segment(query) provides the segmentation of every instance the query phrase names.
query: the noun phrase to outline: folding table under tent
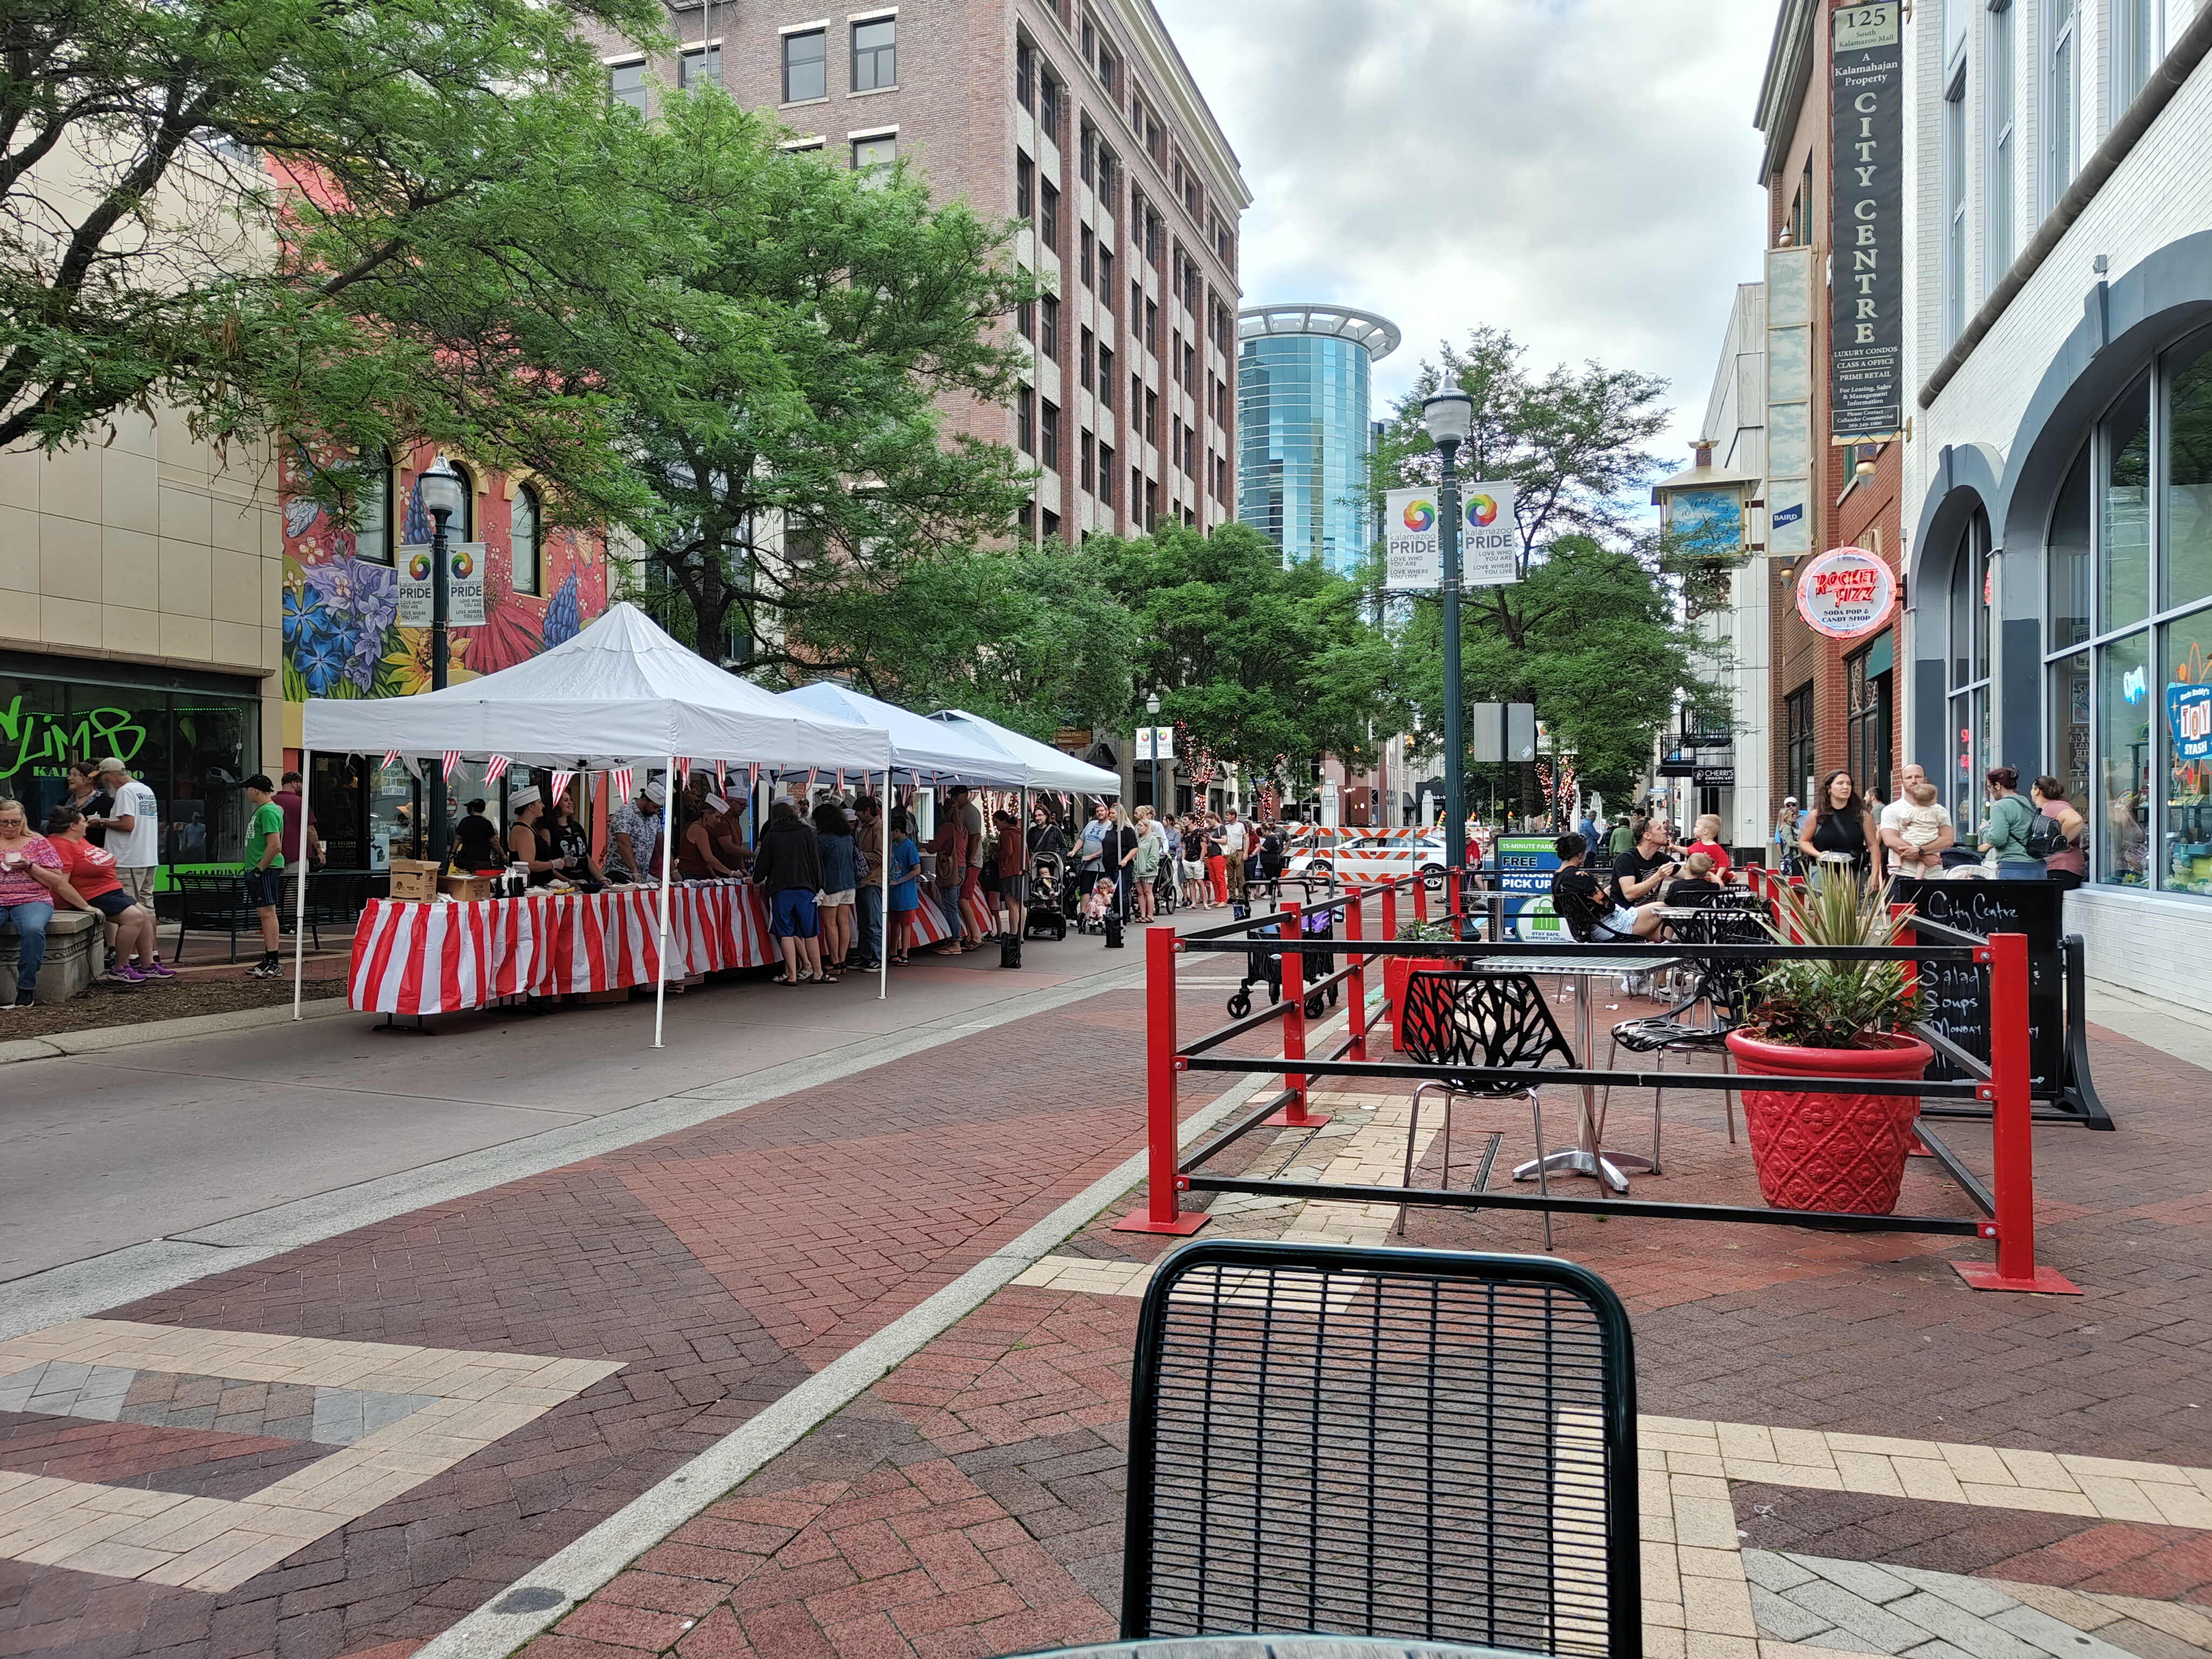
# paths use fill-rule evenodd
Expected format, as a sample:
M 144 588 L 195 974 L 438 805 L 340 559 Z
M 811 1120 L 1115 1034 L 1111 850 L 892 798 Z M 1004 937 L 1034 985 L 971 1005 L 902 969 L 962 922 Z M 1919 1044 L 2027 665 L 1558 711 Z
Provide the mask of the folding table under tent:
M 855 720 L 886 732 L 891 744 L 891 767 L 908 782 L 932 785 L 962 784 L 1022 789 L 1024 798 L 1022 822 L 1026 825 L 1029 766 L 1002 749 L 945 723 L 830 682 L 819 682 L 777 695 L 776 700 L 817 714 Z M 882 814 L 884 867 L 889 869 L 890 811 Z M 884 949 L 883 973 L 887 976 L 889 950 Z
M 676 641 L 634 605 L 618 602 L 571 639 L 513 667 L 435 692 L 378 700 L 308 700 L 303 707 L 301 772 L 309 775 L 313 751 L 390 756 L 442 764 L 443 756 L 502 757 L 513 764 L 578 774 L 659 765 L 668 768 L 670 799 L 664 811 L 655 1047 L 662 1044 L 678 762 L 889 772 L 891 744 L 883 730 L 789 703 L 712 664 Z M 300 1013 L 305 928 L 295 938 L 295 1017 Z M 296 889 L 304 918 L 307 877 L 304 866 Z

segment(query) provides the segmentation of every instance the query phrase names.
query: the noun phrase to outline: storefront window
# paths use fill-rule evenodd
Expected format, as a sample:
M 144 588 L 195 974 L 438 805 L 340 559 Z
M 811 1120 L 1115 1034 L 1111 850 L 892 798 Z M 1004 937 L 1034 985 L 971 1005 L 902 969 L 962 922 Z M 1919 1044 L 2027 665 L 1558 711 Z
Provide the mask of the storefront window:
M 2179 605 L 2212 596 L 2212 336 L 2202 336 L 2171 356 L 2166 441 L 2168 461 L 2163 492 L 2167 605 Z
M 1962 842 L 1968 840 L 1970 827 L 1978 822 L 1982 804 L 1982 777 L 1988 753 L 1990 598 L 1993 577 L 1987 520 L 1978 511 L 1962 534 L 1954 563 L 1949 592 L 1950 668 L 1948 712 L 1952 748 L 1944 791 Z
M 2047 565 L 2050 589 L 2050 649 L 2056 652 L 2087 641 L 2092 634 L 2090 604 L 2091 547 L 2088 496 L 2088 457 L 2086 449 L 2069 475 L 2053 513 L 2049 533 Z
M 2088 817 L 2092 749 L 2090 719 L 2090 657 L 2085 652 L 2052 662 L 2049 667 L 2051 720 L 2054 735 L 2051 770 L 2063 785 L 2066 796 L 2076 811 Z
M 2106 421 L 2101 446 L 2099 537 L 2103 629 L 2110 630 L 2140 623 L 2149 614 L 2149 561 L 2150 442 L 2148 381 L 2147 378 L 2130 388 Z
M 2096 828 L 2100 830 L 2096 866 L 2100 880 L 2142 886 L 2147 881 L 2146 854 L 2150 805 L 2148 635 L 2139 633 L 2101 647 L 2097 689 L 2102 776 Z
M 2162 811 L 2163 839 L 2160 863 L 2166 885 L 2174 890 L 2212 896 L 2212 668 L 2208 668 L 2208 655 L 2212 655 L 2212 612 L 2201 611 L 2162 630 L 2160 657 L 2165 671 L 2161 707 L 2152 712 L 2159 732 L 2164 801 Z
M 245 817 L 242 780 L 260 769 L 260 702 L 252 684 L 210 674 L 122 669 L 167 679 L 167 684 L 110 683 L 91 677 L 105 665 L 63 664 L 50 657 L 0 659 L 0 794 L 23 800 L 35 824 L 65 795 L 69 762 L 117 757 L 154 791 L 161 813 L 160 858 L 171 868 L 236 864 L 242 856 Z
M 422 857 L 416 848 L 415 830 L 425 791 L 403 763 L 374 765 L 369 804 L 369 842 L 366 869 L 385 870 L 391 857 Z

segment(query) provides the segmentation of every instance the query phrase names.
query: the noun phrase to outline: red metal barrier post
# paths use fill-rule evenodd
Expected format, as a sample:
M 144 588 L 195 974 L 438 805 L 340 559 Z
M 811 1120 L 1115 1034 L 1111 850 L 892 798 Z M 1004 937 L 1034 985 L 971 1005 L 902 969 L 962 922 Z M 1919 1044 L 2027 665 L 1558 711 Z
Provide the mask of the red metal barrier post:
M 1367 1060 L 1365 1036 L 1369 1023 L 1364 993 L 1364 957 L 1355 949 L 1350 957 L 1349 996 L 1350 1046 L 1346 1057 L 1358 1062 Z M 1363 941 L 1364 890 L 1355 887 L 1347 889 L 1348 900 L 1345 908 L 1346 939 L 1356 947 Z
M 1979 1290 L 2080 1294 L 2079 1288 L 2054 1269 L 2036 1264 L 2035 1255 L 2027 945 L 2023 933 L 1991 934 L 1987 949 L 1976 947 L 1976 957 L 1990 964 L 1990 1081 L 1977 1091 L 1992 1104 L 1992 1170 L 1996 1218 L 1983 1225 L 1982 1237 L 1996 1241 L 1995 1263 L 1958 1261 L 1953 1264 L 1968 1286 Z
M 1319 1127 L 1329 1121 L 1328 1116 L 1308 1112 L 1308 1076 L 1302 1071 L 1291 1069 L 1291 1063 L 1306 1058 L 1304 956 L 1291 950 L 1280 952 L 1283 1004 L 1282 1037 L 1285 1086 L 1292 1095 L 1289 1106 L 1264 1121 L 1267 1127 L 1302 1128 Z M 1304 927 L 1295 901 L 1283 901 L 1279 914 L 1279 939 L 1287 943 L 1301 939 Z
M 1146 1040 L 1146 1058 L 1148 1204 L 1145 1210 L 1132 1212 L 1115 1224 L 1113 1230 L 1180 1235 L 1193 1234 L 1209 1221 L 1206 1213 L 1180 1212 L 1178 1083 L 1183 1063 L 1177 1053 L 1176 957 L 1181 947 L 1172 925 L 1159 925 L 1145 930 Z

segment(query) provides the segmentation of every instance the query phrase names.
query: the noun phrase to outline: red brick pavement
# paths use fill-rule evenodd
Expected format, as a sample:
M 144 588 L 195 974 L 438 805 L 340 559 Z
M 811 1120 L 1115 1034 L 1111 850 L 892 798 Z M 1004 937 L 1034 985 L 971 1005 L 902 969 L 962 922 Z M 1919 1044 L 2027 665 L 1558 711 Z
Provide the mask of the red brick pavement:
M 0 1657 L 32 1653 L 90 1659 L 159 1653 L 174 1659 L 312 1659 L 420 1644 L 714 1443 L 836 1355 L 925 1298 L 1113 1167 L 1141 1145 L 1136 1051 L 1121 1019 L 1078 1020 L 1064 1010 L 1030 1018 L 648 1143 L 412 1213 L 111 1311 L 112 1316 L 190 1326 L 624 1360 L 624 1370 L 465 1462 L 223 1595 L 165 1589 L 0 1560 Z M 220 1462 L 225 1497 L 276 1478 L 249 1468 L 255 1458 L 307 1460 L 325 1449 L 293 1440 L 222 1458 L 214 1435 L 194 1450 L 140 1427 L 27 1416 L 0 1418 L 0 1468 L 55 1455 L 64 1440 L 106 1481 L 176 1486 L 181 1462 Z M 1103 994 L 1073 1012 L 1132 1013 L 1137 993 Z
M 117 1312 L 188 1324 L 623 1358 L 625 1370 L 464 1463 L 219 1597 L 0 1564 L 0 1655 L 396 1659 L 1035 1219 L 1134 1148 L 1136 995 L 1130 992 L 1031 1020 L 644 1146 L 374 1226 Z M 2099 1079 L 2126 1127 L 2117 1135 L 2043 1131 L 2047 1255 L 2089 1292 L 2068 1301 L 1975 1296 L 1944 1265 L 1958 1241 L 1565 1218 L 1559 1247 L 1623 1286 L 1635 1315 L 1645 1410 L 2212 1464 L 2198 1398 L 2212 1411 L 2201 1276 L 2211 1255 L 2193 1127 L 2207 1075 L 2127 1042 L 2099 1037 Z M 544 1659 L 991 1654 L 1110 1634 L 1118 1594 L 1123 1415 L 1136 1301 L 1011 1288 L 917 1356 L 534 1644 Z M 1843 1554 L 1948 1550 L 1960 1570 L 2200 1592 L 2196 1534 L 1971 1512 L 1936 1522 L 1820 1507 L 1843 1494 L 1754 1495 L 1745 1513 Z M 1668 1195 L 1748 1197 L 1747 1159 L 1721 1139 L 1716 1100 L 1672 1100 Z M 1488 1248 L 1532 1248 L 1532 1222 L 1495 1214 L 1417 1218 L 1417 1239 Z M 1066 1247 L 1075 1253 L 1148 1257 L 1166 1244 L 1101 1224 Z M 1919 1165 L 1908 1203 L 1956 1209 L 1936 1169 Z M 1187 1002 L 1192 1030 L 1219 1008 L 1212 987 Z
M 1565 1218 L 1558 1222 L 1559 1247 L 1620 1287 L 1635 1318 L 1643 1409 L 1672 1414 L 2212 1464 L 2203 1419 L 2212 1409 L 2202 1274 L 2212 1255 L 2186 1142 L 2204 1073 L 2100 1033 L 2097 1076 L 2126 1126 L 2117 1134 L 2041 1131 L 2047 1254 L 2085 1287 L 2083 1298 L 2021 1298 L 1968 1291 L 1946 1262 L 1977 1252 L 1954 1238 Z M 684 1659 L 980 1656 L 1111 1636 L 1118 1608 L 1127 1386 L 1138 1301 L 1010 1286 L 531 1646 L 531 1659 L 631 1659 L 672 1649 Z M 1746 1485 L 1735 1494 L 1747 1544 L 2130 1595 L 2212 1601 L 2212 1537 L 2189 1529 Z M 1747 1152 L 1723 1139 L 1717 1099 L 1672 1099 L 1667 1196 L 1753 1202 Z M 1419 1213 L 1412 1235 L 1424 1242 L 1492 1249 L 1534 1249 L 1534 1223 L 1519 1216 Z M 1062 1253 L 1146 1260 L 1177 1242 L 1112 1232 L 1106 1216 Z M 1921 1213 L 1958 1213 L 1962 1200 L 1933 1164 L 1915 1162 L 1904 1206 Z M 1954 1142 L 1981 1164 L 1986 1132 L 1959 1131 Z M 1625 1096 L 1614 1109 L 1632 1119 L 1646 1108 Z

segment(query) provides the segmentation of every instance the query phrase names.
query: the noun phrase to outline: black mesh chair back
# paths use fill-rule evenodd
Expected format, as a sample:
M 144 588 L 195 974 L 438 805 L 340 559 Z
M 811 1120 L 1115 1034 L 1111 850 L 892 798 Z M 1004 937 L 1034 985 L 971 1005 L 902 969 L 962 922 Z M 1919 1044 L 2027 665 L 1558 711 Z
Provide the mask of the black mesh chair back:
M 1447 1066 L 1534 1068 L 1553 1058 L 1571 1068 L 1578 1063 L 1573 1048 L 1558 1025 L 1541 988 L 1529 975 L 1417 970 L 1408 975 L 1401 1019 L 1401 1043 L 1409 1057 L 1421 1063 Z M 1452 1078 L 1448 1085 L 1459 1093 L 1500 1097 L 1526 1092 L 1538 1079 L 1494 1081 Z
M 1642 1650 L 1633 1363 L 1628 1317 L 1607 1285 L 1585 1269 L 1550 1257 L 1222 1240 L 1186 1245 L 1162 1261 L 1144 1299 L 1134 1361 L 1121 1637 L 1129 1639 L 1223 1633 L 1305 1632 L 1462 1643 L 1560 1655 L 1639 1656 Z
M 1732 1026 L 1740 1020 L 1752 990 L 1767 964 L 1753 959 L 1694 957 L 1699 981 L 1691 1001 L 1710 1003 L 1717 1025 Z M 1735 904 L 1714 904 L 1701 908 L 1698 914 L 1674 924 L 1677 941 L 1693 946 L 1702 944 L 1763 945 L 1773 942 L 1764 921 L 1765 908 L 1751 908 Z

